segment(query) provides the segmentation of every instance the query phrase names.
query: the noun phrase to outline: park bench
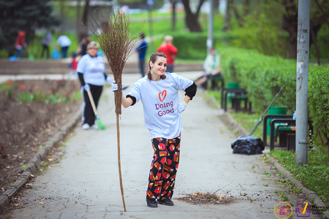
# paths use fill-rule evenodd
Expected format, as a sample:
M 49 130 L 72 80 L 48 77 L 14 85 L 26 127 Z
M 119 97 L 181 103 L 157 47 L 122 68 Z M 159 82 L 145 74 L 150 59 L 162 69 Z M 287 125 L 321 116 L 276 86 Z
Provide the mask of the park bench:
M 244 109 L 249 111 L 250 113 L 252 110 L 252 106 L 250 102 L 249 103 L 249 109 L 247 109 L 248 101 L 247 92 L 245 89 L 231 88 L 222 88 L 221 95 L 221 107 L 224 108 L 225 113 L 227 110 L 228 95 L 230 94 L 230 98 L 232 102 L 232 108 L 237 112 L 241 110 L 240 105 L 241 105 L 241 101 L 244 101 Z
M 274 130 L 275 130 L 275 125 L 278 124 L 277 129 L 279 137 L 279 141 L 280 147 L 287 147 L 288 150 L 295 151 L 296 146 L 295 143 L 296 122 L 296 120 L 292 119 L 292 115 L 288 115 L 291 117 L 289 118 L 283 118 L 278 117 L 274 119 L 270 122 L 270 151 L 274 150 L 274 143 L 276 138 Z M 311 131 L 311 135 L 313 132 L 312 120 L 308 120 L 309 130 Z M 289 116 L 287 115 L 279 115 L 282 116 Z M 267 137 L 266 134 L 265 132 L 265 136 Z M 265 124 L 265 119 L 264 122 Z M 282 125 L 285 124 L 287 125 Z
M 267 123 L 269 122 L 266 122 L 270 119 L 282 118 L 286 118 L 288 119 L 292 118 L 292 115 L 266 115 L 263 120 L 263 140 L 264 146 L 267 146 Z
M 215 75 L 211 77 L 207 80 L 207 89 L 213 90 L 218 89 L 219 89 L 219 87 L 218 85 L 220 81 L 221 83 L 221 87 L 220 87 L 222 90 L 225 86 L 224 77 L 220 74 L 216 75 Z

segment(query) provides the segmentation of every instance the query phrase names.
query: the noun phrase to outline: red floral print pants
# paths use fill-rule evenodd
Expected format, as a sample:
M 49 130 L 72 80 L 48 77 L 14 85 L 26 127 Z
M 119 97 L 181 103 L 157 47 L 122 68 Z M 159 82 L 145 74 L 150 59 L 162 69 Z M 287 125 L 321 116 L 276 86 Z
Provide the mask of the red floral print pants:
M 181 135 L 180 135 L 174 139 L 156 138 L 152 139 L 152 144 L 154 151 L 153 159 L 151 163 L 148 186 L 146 194 L 149 198 L 154 199 L 158 199 L 162 200 L 167 199 L 172 199 L 175 182 L 176 174 L 179 165 L 180 145 Z

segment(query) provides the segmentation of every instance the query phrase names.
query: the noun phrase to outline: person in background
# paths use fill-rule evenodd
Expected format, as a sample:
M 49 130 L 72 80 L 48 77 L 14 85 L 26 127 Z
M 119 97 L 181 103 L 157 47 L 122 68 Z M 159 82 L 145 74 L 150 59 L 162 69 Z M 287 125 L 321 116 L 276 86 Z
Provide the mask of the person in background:
M 82 129 L 86 130 L 91 128 L 98 129 L 97 125 L 95 123 L 96 117 L 94 112 L 88 95 L 87 90 L 90 90 L 96 107 L 97 109 L 98 102 L 102 93 L 103 87 L 106 80 L 109 85 L 112 81 L 111 78 L 105 74 L 105 64 L 103 58 L 97 55 L 99 47 L 98 43 L 93 41 L 88 44 L 87 49 L 87 54 L 81 57 L 78 63 L 77 69 L 79 81 L 80 81 L 82 90 L 84 103 L 83 114 L 82 118 L 83 122 Z
M 83 37 L 78 46 L 76 53 L 79 58 L 80 55 L 80 57 L 86 54 L 87 54 L 87 45 L 92 41 L 91 37 L 88 33 L 84 33 L 86 34 L 83 34 Z
M 46 50 L 46 56 L 48 60 L 50 58 L 49 53 L 49 46 L 52 40 L 52 36 L 54 35 L 55 31 L 53 30 L 48 33 L 46 35 L 42 40 L 42 50 L 40 58 L 43 58 L 44 53 Z
M 72 53 L 72 60 L 70 64 L 69 63 L 69 67 L 71 70 L 68 75 L 68 79 L 69 78 L 73 75 L 77 75 L 77 69 L 78 61 L 76 59 L 77 56 L 76 53 Z
M 25 47 L 28 51 L 28 45 L 25 40 L 25 32 L 23 31 L 19 31 L 18 34 L 18 36 L 15 43 L 16 53 L 16 57 L 19 58 L 23 58 L 23 50 Z
M 58 37 L 57 42 L 57 46 L 60 45 L 61 49 L 61 58 L 66 58 L 67 56 L 67 52 L 69 47 L 71 43 L 71 41 L 66 35 L 62 35 Z
M 145 68 L 144 70 L 145 62 L 145 57 L 147 49 L 147 45 L 148 45 L 146 41 L 145 40 L 145 34 L 143 33 L 140 34 L 140 39 L 141 41 L 137 48 L 135 50 L 138 54 L 139 65 L 139 69 L 142 76 L 143 78 L 145 75 Z
M 193 81 L 182 77 L 174 73 L 166 73 L 167 61 L 166 55 L 162 53 L 156 52 L 151 55 L 149 63 L 149 70 L 146 77 L 139 79 L 127 95 L 122 97 L 122 105 L 126 108 L 132 106 L 141 101 L 143 105 L 145 125 L 149 130 L 150 138 L 154 152 L 153 159 L 151 163 L 150 172 L 148 178 L 148 185 L 146 191 L 146 202 L 148 207 L 158 207 L 158 204 L 170 206 L 174 205 L 172 198 L 174 191 L 177 170 L 179 165 L 181 133 L 183 129 L 180 113 L 184 111 L 189 102 L 196 94 L 197 88 Z M 181 90 L 186 92 L 183 101 L 179 102 L 179 97 L 178 92 Z M 116 92 L 118 88 L 118 84 L 112 83 L 112 91 Z
M 203 66 L 204 70 L 204 74 L 199 78 L 195 81 L 195 83 L 198 87 L 200 84 L 202 89 L 206 89 L 207 85 L 207 80 L 212 77 L 221 76 L 220 59 L 220 57 L 217 51 L 213 48 L 211 48 L 204 62 Z
M 178 51 L 176 47 L 174 46 L 173 45 L 173 37 L 168 35 L 164 37 L 164 41 L 163 42 L 157 50 L 157 52 L 161 52 L 165 54 L 167 58 L 167 72 L 171 72 L 170 73 L 174 71 L 174 61 L 176 57 Z

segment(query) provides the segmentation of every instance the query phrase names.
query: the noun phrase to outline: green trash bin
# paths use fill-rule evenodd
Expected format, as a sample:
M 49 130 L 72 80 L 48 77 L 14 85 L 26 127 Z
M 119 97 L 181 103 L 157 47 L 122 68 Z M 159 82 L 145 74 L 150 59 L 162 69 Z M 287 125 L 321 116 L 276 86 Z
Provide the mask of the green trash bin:
M 229 83 L 227 84 L 227 88 L 232 89 L 238 89 L 239 87 L 239 83 L 235 82 L 231 83 Z M 227 96 L 227 102 L 230 103 L 231 103 L 231 97 L 233 97 L 236 95 L 233 93 L 228 93 Z
M 268 111 L 268 115 L 286 115 L 287 109 L 288 108 L 284 107 L 271 106 Z M 268 119 L 267 122 L 267 136 L 270 136 L 270 122 L 274 119 Z M 276 130 L 274 132 L 276 137 Z

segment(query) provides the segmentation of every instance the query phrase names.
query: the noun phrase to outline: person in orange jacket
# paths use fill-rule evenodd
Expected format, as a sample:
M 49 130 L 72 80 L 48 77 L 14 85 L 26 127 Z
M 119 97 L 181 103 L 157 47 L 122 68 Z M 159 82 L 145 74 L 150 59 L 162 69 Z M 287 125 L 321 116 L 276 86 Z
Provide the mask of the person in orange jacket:
M 167 68 L 166 72 L 170 72 L 170 73 L 174 71 L 174 61 L 178 52 L 177 48 L 174 46 L 173 45 L 173 37 L 168 35 L 164 37 L 164 41 L 163 42 L 157 50 L 157 52 L 160 52 L 165 54 L 167 58 Z

